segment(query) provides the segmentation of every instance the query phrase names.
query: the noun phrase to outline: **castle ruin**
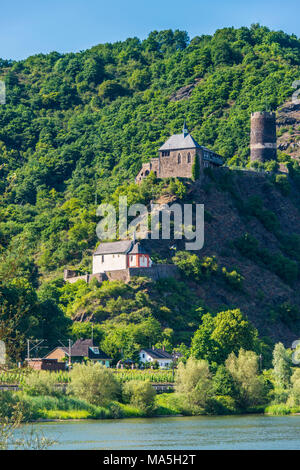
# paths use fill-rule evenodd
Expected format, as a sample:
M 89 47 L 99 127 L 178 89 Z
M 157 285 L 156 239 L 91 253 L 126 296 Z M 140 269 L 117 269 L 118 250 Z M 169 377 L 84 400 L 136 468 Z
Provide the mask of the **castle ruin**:
M 188 178 L 192 178 L 192 167 L 197 154 L 201 173 L 205 167 L 218 167 L 224 164 L 222 157 L 206 147 L 199 145 L 189 132 L 185 123 L 184 124 L 182 133 L 173 135 L 160 147 L 158 158 L 153 158 L 148 162 L 143 164 L 141 169 L 136 178 L 137 183 L 141 181 L 148 176 L 151 171 L 159 178 L 179 177 Z

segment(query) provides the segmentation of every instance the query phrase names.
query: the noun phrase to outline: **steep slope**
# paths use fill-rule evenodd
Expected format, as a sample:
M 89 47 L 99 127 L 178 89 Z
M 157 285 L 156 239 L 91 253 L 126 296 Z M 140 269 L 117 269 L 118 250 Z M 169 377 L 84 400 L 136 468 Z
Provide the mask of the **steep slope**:
M 249 28 L 224 28 L 209 36 L 200 35 L 190 40 L 185 32 L 169 30 L 151 33 L 145 41 L 134 38 L 112 44 L 100 44 L 86 51 L 68 54 L 39 54 L 19 62 L 0 60 L 0 79 L 6 82 L 6 104 L 0 107 L 0 303 L 7 316 L 7 305 L 23 314 L 22 332 L 37 337 L 51 336 L 53 342 L 67 334 L 69 321 L 64 314 L 69 306 L 73 313 L 74 293 L 62 287 L 62 271 L 67 264 L 84 272 L 90 269 L 91 254 L 97 242 L 95 206 L 101 202 L 113 200 L 128 186 L 131 200 L 144 197 L 135 186 L 130 186 L 142 163 L 157 155 L 157 150 L 167 137 L 181 129 L 184 117 L 197 142 L 212 148 L 233 165 L 246 166 L 249 156 L 250 111 L 268 108 L 274 109 L 290 100 L 294 90 L 292 83 L 299 78 L 300 62 L 300 40 L 295 36 L 271 30 L 255 24 Z M 249 231 L 264 248 L 281 252 L 294 262 L 299 263 L 298 249 L 286 249 L 297 244 L 297 238 L 285 238 L 298 231 L 297 190 L 293 181 L 290 194 L 281 196 L 278 189 L 287 194 L 287 181 L 281 178 L 270 184 L 261 177 L 238 173 L 236 182 L 206 176 L 201 187 L 196 186 L 189 198 L 205 202 L 207 209 L 206 245 L 199 256 L 216 254 L 220 267 L 237 268 L 245 278 L 243 292 L 230 286 L 225 274 L 201 281 L 192 287 L 211 309 L 218 310 L 229 305 L 240 306 L 259 327 L 262 334 L 289 340 L 292 336 L 293 318 L 297 318 L 298 297 L 295 264 L 289 265 L 282 257 L 272 264 L 270 257 L 250 240 L 252 261 L 240 254 L 246 242 L 240 239 L 238 251 L 234 241 Z M 298 110 L 287 106 L 279 125 L 283 128 L 280 144 L 283 151 L 296 157 Z M 170 258 L 172 253 L 164 242 L 152 248 L 163 258 Z M 261 200 L 247 205 L 246 196 L 260 195 Z M 293 129 L 285 130 L 287 115 L 293 116 Z M 191 331 L 200 315 L 190 314 Z M 274 212 L 279 220 L 277 225 L 272 215 L 264 213 L 262 207 Z M 289 161 L 289 154 L 280 156 L 282 164 Z M 175 306 L 167 313 L 176 317 Z M 201 304 L 193 301 L 196 309 Z M 263 291 L 259 295 L 259 282 Z
M 240 308 L 256 326 L 261 334 L 283 342 L 288 345 L 300 334 L 300 282 L 298 273 L 289 276 L 290 260 L 299 266 L 300 244 L 299 190 L 290 179 L 290 194 L 283 195 L 278 185 L 270 180 L 270 176 L 252 172 L 220 169 L 210 172 L 202 182 L 193 185 L 186 202 L 203 203 L 207 214 L 205 225 L 205 243 L 203 249 L 197 253 L 199 257 L 215 256 L 219 268 L 226 267 L 228 272 L 235 270 L 245 278 L 240 288 L 233 287 L 219 276 L 211 275 L 208 280 L 204 278 L 196 283 L 188 282 L 209 309 L 215 311 L 236 307 Z M 163 259 L 171 257 L 175 252 L 169 248 L 175 244 L 178 250 L 184 249 L 184 243 L 178 240 L 164 241 L 153 241 L 146 242 L 154 252 L 159 252 Z M 254 256 L 251 241 L 246 239 L 241 253 L 235 242 L 244 238 L 245 233 L 256 239 L 260 250 L 266 250 L 268 257 L 264 252 Z M 279 266 L 283 266 L 287 263 L 287 271 L 281 270 L 269 260 L 278 260 Z
M 278 109 L 277 118 L 277 123 L 278 145 L 279 150 L 284 152 L 296 159 L 299 160 L 300 156 L 300 104 L 295 103 L 291 102 L 286 102 Z

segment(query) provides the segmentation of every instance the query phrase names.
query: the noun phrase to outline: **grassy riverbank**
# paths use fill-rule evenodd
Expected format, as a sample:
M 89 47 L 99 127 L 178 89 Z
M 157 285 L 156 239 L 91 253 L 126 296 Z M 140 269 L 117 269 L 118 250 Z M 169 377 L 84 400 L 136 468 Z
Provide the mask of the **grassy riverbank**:
M 75 364 L 66 381 L 65 376 L 43 371 L 28 371 L 19 380 L 19 390 L 14 392 L 0 392 L 0 419 L 12 416 L 12 410 L 21 411 L 23 421 L 63 419 L 117 419 L 134 417 L 218 415 L 255 414 L 288 415 L 300 412 L 300 369 L 292 370 L 286 360 L 284 370 L 286 377 L 284 382 L 278 380 L 283 375 L 281 370 L 258 371 L 258 356 L 253 352 L 240 349 L 239 356 L 229 355 L 225 365 L 210 366 L 208 362 L 190 357 L 185 363 L 180 363 L 174 375 L 174 391 L 170 393 L 157 394 L 154 385 L 160 381 L 170 379 L 170 371 L 124 371 L 116 373 L 97 364 Z M 279 366 L 286 356 L 283 345 L 279 345 L 280 356 L 276 350 L 274 364 L 280 358 Z
M 16 392 L 9 397 L 6 403 L 6 410 L 4 406 L 1 412 L 9 414 L 9 407 L 14 403 L 18 402 L 21 406 L 25 421 L 54 420 L 115 419 L 146 417 L 177 416 L 190 416 L 194 414 L 185 406 L 183 398 L 178 393 L 163 393 L 155 397 L 155 405 L 152 413 L 147 415 L 140 407 L 113 401 L 109 402 L 106 406 L 99 406 L 93 405 L 84 400 L 69 396 L 62 396 L 58 397 L 48 396 L 37 396 L 33 397 L 21 392 Z M 214 407 L 210 410 L 198 410 L 197 415 L 215 415 L 254 414 L 284 415 L 300 413 L 300 407 L 289 407 L 284 404 L 253 407 L 246 409 L 235 409 L 220 405 L 218 409 L 214 403 Z

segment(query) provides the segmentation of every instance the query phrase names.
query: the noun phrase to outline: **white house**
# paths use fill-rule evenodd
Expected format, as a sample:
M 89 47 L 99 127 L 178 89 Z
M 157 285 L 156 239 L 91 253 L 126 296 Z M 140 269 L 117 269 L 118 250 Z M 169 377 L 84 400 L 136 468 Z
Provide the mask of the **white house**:
M 111 271 L 125 269 L 131 267 L 151 267 L 152 263 L 149 254 L 145 251 L 140 242 L 133 240 L 124 240 L 126 241 L 121 241 L 105 243 L 101 243 L 93 254 L 93 274 L 103 273 L 107 271 Z
M 173 359 L 172 355 L 167 352 L 163 349 L 159 349 L 153 348 L 151 349 L 142 349 L 139 353 L 140 358 L 140 362 L 145 363 L 152 363 L 157 362 L 160 368 L 168 368 L 170 367 L 173 360 Z

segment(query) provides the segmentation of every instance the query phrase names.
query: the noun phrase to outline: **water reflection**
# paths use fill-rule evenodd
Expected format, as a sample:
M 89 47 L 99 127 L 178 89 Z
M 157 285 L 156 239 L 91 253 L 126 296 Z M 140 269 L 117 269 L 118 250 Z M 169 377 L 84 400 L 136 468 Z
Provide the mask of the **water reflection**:
M 252 416 L 216 417 L 183 417 L 146 419 L 109 420 L 44 423 L 39 426 L 45 436 L 56 439 L 58 443 L 52 447 L 58 449 L 93 449 L 97 450 L 104 449 L 108 450 L 112 449 L 175 449 L 300 449 L 300 416 L 269 417 L 265 416 Z

